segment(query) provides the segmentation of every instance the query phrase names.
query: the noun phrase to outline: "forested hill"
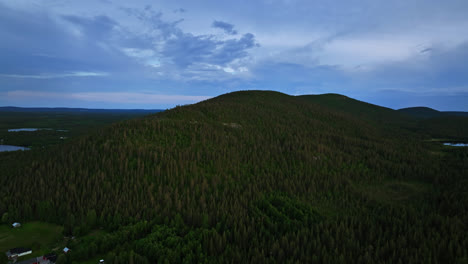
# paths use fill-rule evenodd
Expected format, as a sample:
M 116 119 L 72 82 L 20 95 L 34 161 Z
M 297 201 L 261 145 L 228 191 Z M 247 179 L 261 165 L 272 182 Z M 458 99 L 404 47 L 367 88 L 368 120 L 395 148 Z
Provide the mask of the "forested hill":
M 444 113 L 428 107 L 409 107 L 411 108 L 407 108 L 399 109 L 398 111 L 406 114 L 413 117 L 418 118 L 428 118 L 439 117 L 444 116 Z
M 412 122 L 410 118 L 404 114 L 389 108 L 383 107 L 353 99 L 343 95 L 337 94 L 323 94 L 321 95 L 309 95 L 297 96 L 315 104 L 323 106 L 330 110 L 334 110 L 344 112 L 351 116 L 370 121 L 378 122 L 380 124 L 407 125 Z
M 468 112 L 447 112 L 439 111 L 426 107 L 413 107 L 411 108 L 407 108 L 396 110 L 414 119 L 412 125 L 412 130 L 415 130 L 422 134 L 430 135 L 433 138 L 441 138 L 446 140 L 450 140 L 468 142 Z
M 59 146 L 41 151 L 6 153 L 0 154 L 0 213 L 12 221 L 41 220 L 65 225 L 65 235 L 73 235 L 78 238 L 68 243 L 72 253 L 59 258 L 63 262 L 81 261 L 104 254 L 110 261 L 152 263 L 160 262 L 181 263 L 452 263 L 467 261 L 468 185 L 468 153 L 466 148 L 455 149 L 425 141 L 426 135 L 394 125 L 370 120 L 361 109 L 372 108 L 397 120 L 398 112 L 353 101 L 353 110 L 343 111 L 339 106 L 316 102 L 313 97 L 297 97 L 269 91 L 246 91 L 227 94 L 197 104 L 180 107 L 146 117 L 120 122 Z M 98 229 L 105 230 L 94 236 L 84 236 Z
M 440 117 L 457 116 L 461 116 L 468 117 L 468 112 L 454 111 L 439 111 L 431 108 L 425 107 L 411 107 L 407 108 L 399 109 L 398 111 L 406 114 L 413 117 L 423 119 Z

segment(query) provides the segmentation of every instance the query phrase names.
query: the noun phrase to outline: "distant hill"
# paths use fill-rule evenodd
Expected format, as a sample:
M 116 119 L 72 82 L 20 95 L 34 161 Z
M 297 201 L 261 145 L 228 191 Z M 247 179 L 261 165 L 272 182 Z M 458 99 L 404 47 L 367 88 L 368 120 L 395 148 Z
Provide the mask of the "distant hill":
M 437 138 L 468 141 L 468 112 L 440 111 L 426 107 L 412 107 L 410 108 L 399 109 L 398 111 L 416 119 L 414 123 L 416 126 L 416 130 L 420 133 L 425 133 L 434 138 Z
M 400 112 L 416 118 L 426 118 L 439 117 L 444 115 L 443 113 L 434 109 L 427 107 L 408 107 L 410 108 L 405 108 L 397 110 Z
M 468 244 L 468 153 L 466 148 L 447 147 L 437 142 L 432 142 L 417 120 L 398 111 L 362 102 L 340 95 L 294 96 L 272 91 L 242 91 L 222 95 L 196 104 L 177 107 L 158 113 L 119 122 L 100 128 L 51 148 L 0 154 L 0 213 L 3 221 L 46 221 L 64 226 L 64 236 L 76 238 L 63 243 L 72 250 L 66 255 L 60 254 L 63 264 L 103 258 L 110 263 L 464 263 L 468 256 L 466 249 Z
M 407 108 L 399 109 L 398 111 L 406 114 L 415 118 L 419 118 L 422 119 L 438 117 L 447 116 L 467 116 L 468 118 L 468 112 L 444 111 L 440 111 L 427 107 L 411 107 Z
M 71 113 L 69 112 L 76 113 L 149 113 L 155 113 L 160 112 L 165 110 L 155 109 L 100 109 L 78 108 L 71 108 L 59 107 L 55 108 L 43 107 L 14 107 L 9 106 L 5 107 L 0 107 L 0 111 L 7 112 L 62 112 Z
M 346 96 L 338 94 L 324 94 L 320 95 L 310 95 L 296 96 L 299 98 L 326 108 L 332 111 L 337 111 L 345 115 L 349 118 L 356 118 L 379 125 L 382 125 L 393 128 L 402 128 L 400 127 L 410 128 L 414 126 L 414 123 L 411 117 L 392 109 L 376 105 L 350 98 Z

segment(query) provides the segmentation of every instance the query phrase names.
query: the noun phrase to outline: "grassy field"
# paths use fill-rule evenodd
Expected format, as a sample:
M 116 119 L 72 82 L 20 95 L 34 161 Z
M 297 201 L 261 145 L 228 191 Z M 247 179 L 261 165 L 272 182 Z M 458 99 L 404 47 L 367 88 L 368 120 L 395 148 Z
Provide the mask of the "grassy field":
M 0 225 L 0 252 L 5 252 L 12 248 L 19 247 L 27 247 L 32 248 L 33 254 L 25 256 L 27 258 L 44 255 L 42 254 L 49 252 L 54 248 L 60 246 L 63 241 L 62 232 L 64 227 L 48 223 L 40 222 L 31 222 L 27 223 L 23 223 L 20 228 L 13 228 L 9 225 L 4 224 Z
M 106 258 L 105 259 L 105 254 L 101 254 L 99 255 L 94 257 L 88 260 L 84 261 L 79 261 L 75 263 L 84 264 L 92 264 L 99 263 L 100 260 L 103 259 L 105 260 Z
M 375 184 L 366 184 L 355 186 L 356 190 L 357 190 L 366 196 L 370 199 L 383 203 L 392 203 L 394 204 L 402 202 L 413 202 L 423 197 L 430 187 L 428 184 L 422 182 L 412 181 L 390 180 L 384 181 L 386 182 Z

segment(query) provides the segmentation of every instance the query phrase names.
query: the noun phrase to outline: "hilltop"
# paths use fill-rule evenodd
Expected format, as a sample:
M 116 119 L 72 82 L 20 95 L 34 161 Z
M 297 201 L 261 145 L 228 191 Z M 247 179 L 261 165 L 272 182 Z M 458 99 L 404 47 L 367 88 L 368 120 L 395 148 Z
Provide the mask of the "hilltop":
M 468 117 L 468 112 L 454 111 L 440 111 L 427 107 L 411 107 L 407 108 L 400 109 L 397 111 L 404 113 L 413 117 L 423 119 L 439 117 L 457 116 L 461 116 Z
M 411 108 L 407 108 L 399 109 L 398 111 L 406 114 L 416 118 L 428 118 L 439 117 L 444 116 L 444 113 L 428 107 L 409 107 Z
M 312 262 L 335 263 L 350 261 L 375 263 L 416 262 L 455 262 L 467 257 L 468 240 L 466 236 L 468 215 L 466 149 L 452 149 L 427 140 L 426 134 L 411 129 L 412 119 L 397 111 L 369 104 L 338 95 L 310 96 L 293 96 L 271 91 L 244 91 L 226 94 L 192 105 L 178 107 L 159 113 L 120 122 L 43 151 L 1 154 L 0 213 L 8 213 L 9 219 L 38 220 L 64 225 L 64 235 L 73 235 L 79 238 L 67 245 L 74 250 L 63 260 L 78 261 L 99 256 L 126 262 L 131 258 L 143 263 L 163 262 L 258 263 Z M 101 230 L 94 236 L 88 236 L 95 230 Z

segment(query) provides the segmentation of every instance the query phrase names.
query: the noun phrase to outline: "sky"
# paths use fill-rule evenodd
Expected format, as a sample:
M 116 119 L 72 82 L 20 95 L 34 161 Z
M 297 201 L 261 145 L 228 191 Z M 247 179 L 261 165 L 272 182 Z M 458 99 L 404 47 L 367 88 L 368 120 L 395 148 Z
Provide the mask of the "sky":
M 368 102 L 396 109 L 414 106 L 426 106 L 445 111 L 468 111 L 468 0 L 330 0 L 326 1 L 298 0 L 204 0 L 200 1 L 186 0 L 132 0 L 0 0 L 0 106 L 164 109 L 197 102 L 229 92 L 241 90 L 274 90 L 291 95 L 337 93 Z

